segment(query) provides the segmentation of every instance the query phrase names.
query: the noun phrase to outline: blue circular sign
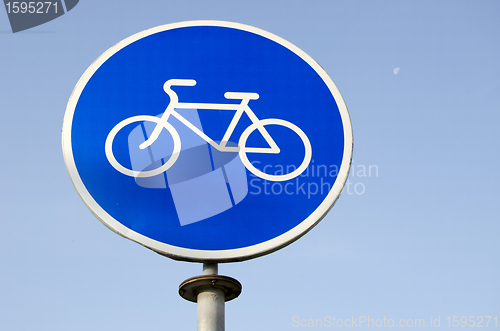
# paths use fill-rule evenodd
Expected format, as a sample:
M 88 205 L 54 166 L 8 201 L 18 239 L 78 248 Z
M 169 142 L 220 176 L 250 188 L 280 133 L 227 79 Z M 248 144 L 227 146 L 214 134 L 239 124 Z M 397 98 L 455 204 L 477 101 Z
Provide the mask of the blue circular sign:
M 284 247 L 306 233 L 323 218 L 336 201 L 346 181 L 352 156 L 352 131 L 347 109 L 339 92 L 324 70 L 309 56 L 292 44 L 268 32 L 241 24 L 216 21 L 193 21 L 165 25 L 141 32 L 122 41 L 108 50 L 91 65 L 77 84 L 69 101 L 63 125 L 63 150 L 68 171 L 76 189 L 93 214 L 112 230 L 159 253 L 178 260 L 223 262 L 240 261 L 260 256 Z

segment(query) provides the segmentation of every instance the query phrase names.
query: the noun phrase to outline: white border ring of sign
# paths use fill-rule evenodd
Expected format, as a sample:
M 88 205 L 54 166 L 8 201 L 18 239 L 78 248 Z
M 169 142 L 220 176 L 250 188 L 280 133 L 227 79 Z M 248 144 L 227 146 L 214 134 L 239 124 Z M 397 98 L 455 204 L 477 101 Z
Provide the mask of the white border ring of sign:
M 76 85 L 68 102 L 63 123 L 62 138 L 62 148 L 67 169 L 74 185 L 81 198 L 94 215 L 107 227 L 119 235 L 136 242 L 158 253 L 176 260 L 196 262 L 233 262 L 246 260 L 269 254 L 286 246 L 298 239 L 314 227 L 328 212 L 332 208 L 339 196 L 347 180 L 352 158 L 353 140 L 351 123 L 347 108 L 340 93 L 334 83 L 322 67 L 303 51 L 291 43 L 269 32 L 244 24 L 222 21 L 202 20 L 200 21 L 189 21 L 167 24 L 139 32 L 121 41 L 106 51 L 95 61 L 89 66 Z M 159 32 L 180 28 L 195 26 L 214 26 L 231 28 L 250 32 L 267 38 L 285 47 L 300 57 L 314 69 L 328 87 L 338 106 L 344 131 L 344 150 L 341 164 L 335 183 L 327 196 L 316 210 L 298 225 L 287 232 L 268 241 L 242 248 L 225 250 L 202 250 L 190 249 L 169 245 L 149 238 L 126 227 L 108 214 L 93 198 L 87 190 L 80 177 L 73 158 L 71 138 L 71 131 L 74 112 L 79 98 L 86 84 L 101 65 L 116 53 L 128 45 L 140 39 Z

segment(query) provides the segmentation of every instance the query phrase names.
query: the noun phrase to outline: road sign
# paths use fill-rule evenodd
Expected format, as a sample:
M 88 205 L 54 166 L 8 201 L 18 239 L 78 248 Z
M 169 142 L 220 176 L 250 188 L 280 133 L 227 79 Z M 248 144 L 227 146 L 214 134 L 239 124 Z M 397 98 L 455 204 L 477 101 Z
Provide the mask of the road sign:
M 310 57 L 294 45 L 270 33 L 247 25 L 216 21 L 192 21 L 165 25 L 138 33 L 120 42 L 101 55 L 87 70 L 76 85 L 68 104 L 63 126 L 63 149 L 66 165 L 76 190 L 93 214 L 110 229 L 159 253 L 178 260 L 224 262 L 245 260 L 267 254 L 285 246 L 302 236 L 320 221 L 335 203 L 346 181 L 352 156 L 352 132 L 348 112 L 340 93 L 325 71 Z

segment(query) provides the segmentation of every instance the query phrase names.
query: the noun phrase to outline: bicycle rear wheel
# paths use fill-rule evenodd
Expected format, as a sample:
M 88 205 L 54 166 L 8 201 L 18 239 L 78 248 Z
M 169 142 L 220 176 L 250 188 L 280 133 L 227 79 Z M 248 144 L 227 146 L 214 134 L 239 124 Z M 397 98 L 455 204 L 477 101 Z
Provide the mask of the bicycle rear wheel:
M 113 167 L 118 171 L 123 174 L 131 177 L 140 178 L 153 177 L 169 169 L 176 161 L 179 155 L 181 148 L 181 141 L 178 133 L 170 123 L 166 122 L 162 123 L 161 118 L 147 115 L 138 115 L 126 119 L 118 123 L 108 134 L 105 144 L 105 153 L 108 160 Z M 155 169 L 144 171 L 137 171 L 125 167 L 117 161 L 113 153 L 113 142 L 118 132 L 126 126 L 136 122 L 153 122 L 157 124 L 161 124 L 172 136 L 174 143 L 174 148 L 171 156 L 163 165 Z

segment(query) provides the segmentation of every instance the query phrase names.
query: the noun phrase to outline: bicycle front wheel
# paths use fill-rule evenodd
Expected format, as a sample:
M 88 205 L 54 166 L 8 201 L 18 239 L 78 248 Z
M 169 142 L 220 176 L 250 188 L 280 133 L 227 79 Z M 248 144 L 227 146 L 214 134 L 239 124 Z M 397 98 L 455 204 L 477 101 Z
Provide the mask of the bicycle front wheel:
M 312 150 L 310 142 L 305 133 L 297 126 L 287 121 L 280 119 L 270 118 L 272 119 L 265 119 L 251 125 L 245 129 L 240 138 L 239 143 L 240 150 L 239 155 L 242 162 L 251 173 L 263 179 L 271 181 L 284 181 L 295 178 L 303 172 L 308 166 L 311 160 L 312 154 Z M 289 173 L 281 175 L 273 175 L 265 173 L 256 168 L 248 159 L 246 148 L 246 142 L 251 133 L 261 126 L 272 125 L 276 125 L 285 127 L 296 133 L 300 138 L 304 146 L 305 153 L 304 158 L 300 166 L 293 171 Z
M 125 175 L 132 177 L 140 178 L 153 177 L 169 169 L 176 161 L 179 155 L 181 148 L 181 141 L 178 133 L 170 123 L 161 121 L 161 118 L 147 115 L 138 115 L 126 119 L 118 123 L 108 134 L 105 144 L 105 153 L 109 162 L 116 170 Z M 171 156 L 163 165 L 155 169 L 144 171 L 136 171 L 125 167 L 117 161 L 113 153 L 113 142 L 118 132 L 126 126 L 136 122 L 153 122 L 164 127 L 172 136 L 174 143 L 174 148 Z

